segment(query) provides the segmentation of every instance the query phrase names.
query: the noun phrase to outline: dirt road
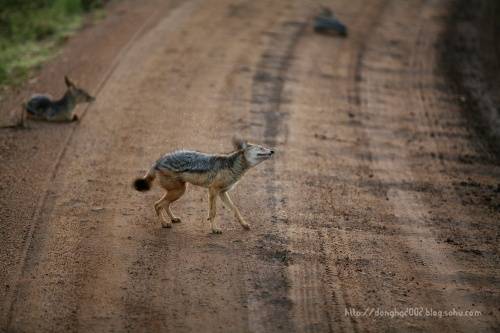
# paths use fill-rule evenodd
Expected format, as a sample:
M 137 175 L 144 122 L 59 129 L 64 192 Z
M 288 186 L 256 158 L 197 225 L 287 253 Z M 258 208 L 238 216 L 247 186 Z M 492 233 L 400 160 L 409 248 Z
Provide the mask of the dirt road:
M 84 118 L 77 124 L 32 123 L 29 130 L 0 130 L 0 219 L 0 330 L 7 332 L 314 332 L 387 331 L 494 332 L 500 328 L 499 232 L 500 168 L 467 124 L 459 97 L 454 94 L 440 69 L 441 37 L 445 29 L 450 5 L 447 1 L 345 0 L 309 2 L 261 1 L 153 1 L 113 4 L 105 21 L 85 29 L 71 41 L 61 55 L 41 71 L 38 80 L 11 98 L 9 108 L 34 88 L 61 91 L 63 83 L 53 79 L 68 73 L 98 96 L 95 103 L 78 111 Z M 234 191 L 234 200 L 253 228 L 244 232 L 229 213 L 218 206 L 223 235 L 209 234 L 206 191 L 193 186 L 173 208 L 184 223 L 162 230 L 151 205 L 162 194 L 158 188 L 145 194 L 133 191 L 130 184 L 161 154 L 180 147 L 219 152 L 229 151 L 234 132 L 277 149 L 276 158 L 249 172 Z M 349 38 L 313 34 L 310 21 L 321 5 L 331 6 L 349 27 Z M 433 311 L 455 311 L 449 318 Z

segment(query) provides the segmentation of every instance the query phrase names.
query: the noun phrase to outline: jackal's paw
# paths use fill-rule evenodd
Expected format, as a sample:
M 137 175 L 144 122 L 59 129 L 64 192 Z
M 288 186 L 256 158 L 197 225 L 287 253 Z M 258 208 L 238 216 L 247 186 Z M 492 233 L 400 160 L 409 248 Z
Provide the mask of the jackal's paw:
M 212 228 L 212 233 L 215 234 L 222 234 L 222 230 L 219 228 Z
M 243 229 L 248 230 L 250 230 L 251 229 L 249 224 L 245 223 L 240 224 L 242 225 Z
M 162 222 L 162 227 L 165 228 L 172 228 L 172 223 L 170 222 Z
M 177 217 L 176 218 L 172 218 L 171 221 L 173 223 L 181 223 L 181 219 Z

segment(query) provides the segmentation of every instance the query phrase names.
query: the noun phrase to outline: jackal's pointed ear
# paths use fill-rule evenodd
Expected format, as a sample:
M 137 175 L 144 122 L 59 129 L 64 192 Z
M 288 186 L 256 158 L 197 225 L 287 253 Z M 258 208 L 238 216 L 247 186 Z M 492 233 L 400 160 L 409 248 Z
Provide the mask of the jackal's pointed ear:
M 233 145 L 236 148 L 234 149 L 240 150 L 245 149 L 247 146 L 247 142 L 243 139 L 241 137 L 235 136 L 232 141 Z
M 64 79 L 65 79 L 65 83 L 68 88 L 73 87 L 75 87 L 74 83 L 70 80 L 68 76 L 65 76 Z

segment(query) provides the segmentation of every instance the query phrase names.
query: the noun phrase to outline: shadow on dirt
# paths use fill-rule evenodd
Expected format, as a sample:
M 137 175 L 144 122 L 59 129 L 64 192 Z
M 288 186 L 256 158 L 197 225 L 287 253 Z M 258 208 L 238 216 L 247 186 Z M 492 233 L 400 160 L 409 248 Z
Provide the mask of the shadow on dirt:
M 451 3 L 448 28 L 441 37 L 441 67 L 454 88 L 466 119 L 482 140 L 483 144 L 495 155 L 494 159 L 500 162 L 500 83 L 498 79 L 500 72 L 500 48 L 495 40 L 500 30 L 500 3 L 495 0 L 474 0 L 470 1 L 460 0 Z

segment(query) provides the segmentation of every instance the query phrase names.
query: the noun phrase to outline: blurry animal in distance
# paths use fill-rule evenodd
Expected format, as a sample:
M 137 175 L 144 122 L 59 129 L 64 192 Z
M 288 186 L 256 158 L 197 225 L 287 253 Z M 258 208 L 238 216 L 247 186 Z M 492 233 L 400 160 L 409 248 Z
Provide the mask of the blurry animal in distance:
M 62 98 L 55 100 L 50 95 L 38 94 L 33 95 L 23 106 L 25 112 L 24 114 L 33 119 L 57 122 L 69 122 L 78 120 L 78 116 L 74 114 L 74 110 L 77 104 L 92 102 L 96 99 L 83 89 L 74 84 L 66 75 L 65 77 L 65 82 L 67 89 Z M 24 116 L 23 118 L 23 125 L 24 123 Z

